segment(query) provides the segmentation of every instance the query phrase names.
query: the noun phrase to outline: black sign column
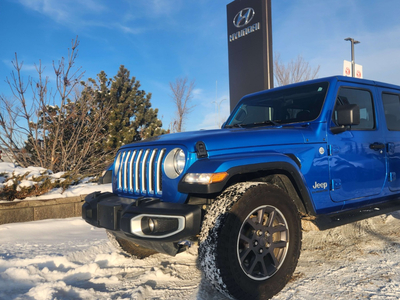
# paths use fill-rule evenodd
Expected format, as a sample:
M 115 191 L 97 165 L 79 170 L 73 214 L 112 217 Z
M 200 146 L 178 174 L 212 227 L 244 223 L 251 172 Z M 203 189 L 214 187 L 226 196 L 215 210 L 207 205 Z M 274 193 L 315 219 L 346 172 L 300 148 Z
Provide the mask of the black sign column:
M 242 96 L 247 94 L 267 89 L 273 88 L 273 64 L 272 41 L 271 2 L 271 0 L 237 0 L 227 5 L 228 41 L 229 63 L 230 101 L 230 107 L 232 111 Z

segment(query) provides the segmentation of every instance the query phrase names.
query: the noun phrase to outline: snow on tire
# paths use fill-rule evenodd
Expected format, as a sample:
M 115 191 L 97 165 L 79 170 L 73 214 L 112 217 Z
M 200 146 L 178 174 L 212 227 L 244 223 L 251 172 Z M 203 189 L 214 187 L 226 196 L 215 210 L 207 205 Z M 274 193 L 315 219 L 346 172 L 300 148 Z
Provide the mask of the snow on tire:
M 279 292 L 290 279 L 296 267 L 301 247 L 301 229 L 300 218 L 295 205 L 288 195 L 281 189 L 273 185 L 257 182 L 249 182 L 247 183 L 239 183 L 229 188 L 220 195 L 209 209 L 204 219 L 199 241 L 199 255 L 200 265 L 206 278 L 216 289 L 229 298 L 244 299 L 269 299 Z

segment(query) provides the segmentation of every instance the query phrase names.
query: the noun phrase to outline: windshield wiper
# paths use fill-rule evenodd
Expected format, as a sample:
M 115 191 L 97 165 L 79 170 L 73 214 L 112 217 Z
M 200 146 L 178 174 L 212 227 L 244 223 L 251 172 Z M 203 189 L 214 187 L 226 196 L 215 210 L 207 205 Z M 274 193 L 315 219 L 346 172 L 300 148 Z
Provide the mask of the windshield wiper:
M 246 125 L 254 126 L 271 125 L 277 126 L 281 126 L 280 121 L 281 120 L 274 120 L 276 121 L 270 120 L 265 120 L 267 121 L 252 123 L 254 124 L 248 124 Z
M 236 128 L 253 127 L 265 125 L 282 126 L 280 123 L 280 120 L 274 120 L 276 121 L 269 120 L 265 120 L 267 121 L 251 123 L 247 124 L 240 124 L 238 123 L 230 125 L 226 125 L 225 128 Z
M 238 123 L 231 125 L 226 125 L 225 128 L 242 128 L 243 126 Z

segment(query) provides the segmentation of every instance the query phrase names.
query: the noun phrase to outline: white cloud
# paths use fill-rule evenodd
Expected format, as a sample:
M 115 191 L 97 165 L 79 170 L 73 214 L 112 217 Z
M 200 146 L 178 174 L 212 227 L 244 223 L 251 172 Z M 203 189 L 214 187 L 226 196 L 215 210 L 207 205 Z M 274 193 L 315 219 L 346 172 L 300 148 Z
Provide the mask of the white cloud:
M 77 0 L 64 1 L 54 0 L 18 0 L 22 5 L 28 8 L 36 11 L 40 13 L 49 17 L 59 23 L 72 23 L 78 19 L 83 15 L 88 13 L 93 14 L 97 14 L 106 11 L 106 6 L 101 5 L 100 1 L 88 0 L 83 1 Z
M 115 26 L 115 28 L 119 29 L 125 33 L 137 35 L 135 34 L 139 34 L 145 31 L 145 29 L 144 28 L 132 27 L 127 26 L 120 24 L 116 23 L 118 24 L 113 25 Z
M 121 31 L 128 34 L 139 34 L 145 31 L 145 27 L 140 28 L 133 23 L 137 14 L 136 10 L 132 6 L 130 9 L 118 11 L 116 7 L 112 6 L 112 2 L 101 3 L 103 1 L 87 0 L 83 1 L 77 0 L 62 1 L 56 0 L 19 0 L 19 3 L 23 5 L 26 8 L 37 12 L 47 17 L 57 23 L 75 30 L 79 29 L 80 30 L 88 29 L 95 27 L 114 29 Z M 121 14 L 121 18 L 118 18 L 118 22 L 114 22 L 113 13 Z
M 181 8 L 183 1 L 181 0 L 148 0 L 141 3 L 140 4 L 142 5 L 146 8 L 149 15 L 154 15 L 152 16 L 157 17 L 161 15 L 169 15 L 174 12 L 175 12 Z
M 25 63 L 22 59 L 18 59 L 18 64 L 21 68 L 21 73 L 36 74 L 37 74 L 37 70 L 39 67 L 39 62 L 34 64 L 29 64 Z M 15 65 L 15 58 L 11 60 L 2 60 L 2 62 L 10 71 L 16 71 L 15 68 L 14 63 Z M 45 65 L 42 62 L 41 70 L 42 68 L 43 74 L 45 77 L 48 72 L 48 71 Z
M 227 96 L 223 96 L 216 102 L 214 101 L 210 103 L 203 102 L 204 109 L 203 110 L 207 113 L 202 114 L 201 121 L 197 127 L 197 129 L 215 129 L 220 128 L 222 124 L 226 121 L 230 113 L 229 102 Z
M 203 90 L 199 88 L 195 88 L 194 90 L 193 88 L 192 94 L 194 99 L 198 99 L 202 97 Z

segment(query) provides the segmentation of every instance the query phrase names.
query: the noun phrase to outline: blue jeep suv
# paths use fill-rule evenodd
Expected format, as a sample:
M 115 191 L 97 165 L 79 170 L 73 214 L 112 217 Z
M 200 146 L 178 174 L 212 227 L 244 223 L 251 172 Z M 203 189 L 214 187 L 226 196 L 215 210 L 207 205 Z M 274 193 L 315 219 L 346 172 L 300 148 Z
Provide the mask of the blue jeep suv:
M 300 255 L 303 220 L 312 222 L 322 230 L 399 209 L 400 183 L 400 87 L 374 81 L 335 76 L 281 87 L 244 96 L 220 130 L 214 130 L 169 134 L 123 146 L 118 152 L 113 166 L 112 193 L 95 193 L 88 195 L 82 208 L 82 216 L 89 224 L 106 229 L 111 242 L 127 254 L 143 257 L 159 252 L 175 255 L 194 242 L 199 243 L 199 261 L 206 278 L 221 292 L 232 299 L 268 299 L 280 291 L 291 278 Z

